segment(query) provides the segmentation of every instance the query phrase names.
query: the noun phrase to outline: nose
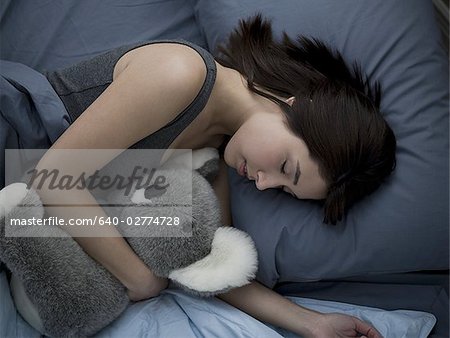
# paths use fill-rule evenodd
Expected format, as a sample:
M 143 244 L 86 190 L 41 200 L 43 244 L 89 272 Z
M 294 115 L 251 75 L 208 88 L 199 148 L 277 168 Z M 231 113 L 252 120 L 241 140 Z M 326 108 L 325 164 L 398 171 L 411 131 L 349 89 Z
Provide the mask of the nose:
M 261 171 L 256 172 L 256 178 L 255 183 L 258 190 L 263 190 L 276 187 L 277 185 L 274 179 L 269 175 L 268 174 Z

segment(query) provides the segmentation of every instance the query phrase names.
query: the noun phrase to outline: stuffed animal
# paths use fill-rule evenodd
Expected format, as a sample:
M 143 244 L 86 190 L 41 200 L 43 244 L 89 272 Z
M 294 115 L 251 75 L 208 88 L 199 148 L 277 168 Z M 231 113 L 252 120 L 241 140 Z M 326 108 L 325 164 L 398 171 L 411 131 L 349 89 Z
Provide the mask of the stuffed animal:
M 53 337 L 88 336 L 94 334 L 117 318 L 129 303 L 126 290 L 122 284 L 102 266 L 88 256 L 70 236 L 58 227 L 30 227 L 24 226 L 5 227 L 5 221 L 11 219 L 42 219 L 45 215 L 38 194 L 23 183 L 13 183 L 0 191 L 0 233 L 0 259 L 12 273 L 11 288 L 17 309 L 32 326 L 42 333 Z M 148 231 L 144 237 L 126 233 L 137 229 L 123 227 L 120 230 L 132 248 L 156 275 L 169 278 L 175 284 L 188 291 L 200 295 L 210 296 L 247 284 L 254 278 L 257 267 L 257 256 L 253 242 L 247 234 L 232 227 L 222 227 L 218 201 L 208 179 L 212 181 L 218 168 L 218 156 L 208 148 L 193 153 L 192 188 L 178 177 L 189 169 L 180 168 L 180 158 L 157 170 L 167 180 L 163 190 L 155 190 L 153 186 L 141 188 L 135 185 L 128 196 L 113 193 L 108 198 L 108 203 L 116 203 L 124 207 L 114 209 L 120 219 L 175 213 L 180 206 L 170 206 L 171 201 L 192 198 L 191 217 L 189 209 L 174 226 L 151 224 L 146 228 L 140 227 L 138 231 Z

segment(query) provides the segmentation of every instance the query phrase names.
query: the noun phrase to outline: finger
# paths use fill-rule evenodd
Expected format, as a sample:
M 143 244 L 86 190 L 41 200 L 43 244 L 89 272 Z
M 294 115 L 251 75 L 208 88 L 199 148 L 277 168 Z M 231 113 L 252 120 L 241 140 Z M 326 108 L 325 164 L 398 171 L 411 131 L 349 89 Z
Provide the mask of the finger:
M 355 318 L 356 329 L 359 333 L 363 334 L 368 338 L 383 338 L 381 334 L 373 327 L 367 323 Z

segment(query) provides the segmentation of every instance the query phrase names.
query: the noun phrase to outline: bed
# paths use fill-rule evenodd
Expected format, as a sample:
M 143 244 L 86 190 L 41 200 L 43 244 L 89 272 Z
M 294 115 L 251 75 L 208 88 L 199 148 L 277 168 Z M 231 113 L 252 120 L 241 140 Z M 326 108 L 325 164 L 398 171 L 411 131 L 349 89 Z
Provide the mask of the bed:
M 448 337 L 448 282 L 448 55 L 442 48 L 431 2 L 419 0 L 385 2 L 381 1 L 329 0 L 275 2 L 271 1 L 203 0 L 64 0 L 8 0 L 0 2 L 0 114 L 0 141 L 4 148 L 48 148 L 69 125 L 69 118 L 61 102 L 40 72 L 60 68 L 124 44 L 153 39 L 182 38 L 213 51 L 241 17 L 260 12 L 273 19 L 275 31 L 318 36 L 342 52 L 347 60 L 360 59 L 364 70 L 384 83 L 385 97 L 381 104 L 399 140 L 399 171 L 386 186 L 366 201 L 338 227 L 324 227 L 320 221 L 320 207 L 306 201 L 299 208 L 297 202 L 275 191 L 260 192 L 229 170 L 234 225 L 248 232 L 255 239 L 260 259 L 257 280 L 298 303 L 325 312 L 339 311 L 355 315 L 372 323 L 387 337 Z M 132 305 L 113 323 L 98 333 L 98 337 L 148 336 L 167 337 L 267 337 L 294 336 L 289 333 L 257 321 L 217 299 L 202 299 L 193 297 L 170 287 L 158 298 Z M 39 333 L 30 327 L 16 311 L 10 294 L 7 268 L 0 268 L 0 337 L 39 337 Z

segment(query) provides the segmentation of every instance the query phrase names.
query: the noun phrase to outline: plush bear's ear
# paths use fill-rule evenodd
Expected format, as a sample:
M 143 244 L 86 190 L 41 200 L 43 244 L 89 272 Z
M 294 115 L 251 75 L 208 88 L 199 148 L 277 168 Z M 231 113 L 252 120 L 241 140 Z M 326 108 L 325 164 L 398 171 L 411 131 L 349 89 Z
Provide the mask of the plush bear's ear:
M 218 150 L 214 148 L 209 147 L 207 148 L 198 149 L 193 151 L 191 156 L 191 152 L 187 152 L 176 155 L 167 160 L 164 164 L 162 168 L 167 169 L 178 169 L 182 168 L 195 170 L 202 176 L 210 183 L 212 183 L 217 175 L 219 170 L 219 164 L 220 162 Z
M 197 171 L 201 175 L 210 183 L 212 183 L 216 177 L 219 171 L 220 158 L 217 149 L 213 148 L 205 148 L 201 149 L 192 151 L 192 163 L 193 169 Z
M 219 160 L 218 158 L 216 159 L 212 159 L 203 164 L 203 166 L 195 170 L 199 173 L 199 174 L 205 178 L 210 184 L 212 184 L 216 177 L 219 171 Z

